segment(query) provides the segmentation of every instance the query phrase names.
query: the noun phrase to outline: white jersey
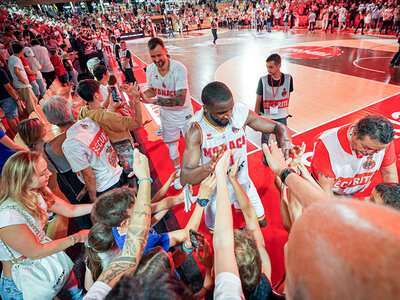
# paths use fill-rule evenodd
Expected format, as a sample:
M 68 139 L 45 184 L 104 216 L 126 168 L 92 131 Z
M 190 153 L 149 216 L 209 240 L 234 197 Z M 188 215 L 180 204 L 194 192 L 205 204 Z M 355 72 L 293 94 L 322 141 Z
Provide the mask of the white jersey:
M 365 190 L 368 187 L 375 172 L 380 169 L 383 159 L 385 155 L 385 151 L 383 150 L 376 153 L 371 156 L 364 156 L 358 159 L 354 153 L 350 154 L 345 151 L 341 145 L 337 136 L 337 133 L 340 128 L 336 128 L 325 131 L 320 137 L 320 139 L 326 147 L 330 159 L 332 170 L 335 174 L 335 178 L 333 186 L 333 193 L 349 195 Z
M 202 111 L 198 112 L 191 121 L 195 123 L 200 129 L 202 138 L 201 145 L 201 153 L 200 166 L 211 160 L 213 154 L 217 151 L 218 147 L 225 144 L 227 149 L 236 149 L 234 156 L 231 160 L 230 164 L 231 166 L 239 155 L 240 155 L 237 177 L 239 183 L 251 201 L 256 211 L 257 217 L 264 217 L 264 210 L 259 196 L 252 181 L 251 180 L 248 173 L 247 148 L 246 143 L 246 133 L 244 127 L 245 121 L 249 113 L 248 108 L 242 105 L 235 105 L 233 110 L 231 119 L 227 126 L 222 128 L 218 128 L 213 125 L 207 120 Z M 214 229 L 214 223 L 215 215 L 217 190 L 215 189 L 209 197 L 210 203 L 206 208 L 205 213 L 205 220 L 206 224 L 209 229 Z M 231 203 L 235 204 L 235 208 L 240 208 L 232 186 L 228 180 L 228 189 Z
M 153 89 L 159 99 L 175 97 L 178 90 L 185 89 L 187 90 L 185 102 L 183 106 L 168 107 L 162 106 L 159 107 L 161 118 L 171 122 L 180 122 L 188 116 L 193 114 L 187 77 L 187 70 L 183 64 L 177 61 L 170 59 L 170 68 L 168 73 L 164 77 L 159 74 L 157 66 L 153 63 L 148 66 L 146 70 L 147 86 Z
M 122 169 L 118 164 L 118 160 L 115 152 L 109 141 L 108 137 L 102 128 L 95 122 L 89 118 L 78 121 L 66 131 L 66 139 L 62 145 L 62 149 L 64 154 L 71 166 L 72 170 L 76 173 L 81 181 L 85 183 L 82 175 L 80 171 L 90 166 L 94 171 L 96 178 L 96 186 L 97 192 L 103 192 L 118 182 L 122 173 Z

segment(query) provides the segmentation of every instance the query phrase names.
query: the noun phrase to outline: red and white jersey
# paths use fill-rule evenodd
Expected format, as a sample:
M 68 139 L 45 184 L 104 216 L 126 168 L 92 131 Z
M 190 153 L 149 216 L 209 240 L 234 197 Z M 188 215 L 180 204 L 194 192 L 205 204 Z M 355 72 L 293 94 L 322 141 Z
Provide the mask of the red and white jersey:
M 334 177 L 333 192 L 337 194 L 348 195 L 363 191 L 368 187 L 375 172 L 383 166 L 387 166 L 395 162 L 396 157 L 394 153 L 393 142 L 383 150 L 376 153 L 371 156 L 362 156 L 351 149 L 350 144 L 347 137 L 347 133 L 351 124 L 348 125 L 338 128 L 331 129 L 324 132 L 320 137 L 316 145 L 314 154 L 311 166 L 314 177 L 318 179 L 318 172 L 330 177 Z
M 90 166 L 94 171 L 96 178 L 96 186 L 97 192 L 102 192 L 118 182 L 122 172 L 122 168 L 118 164 L 118 160 L 115 152 L 110 143 L 108 136 L 98 124 L 89 118 L 78 121 L 66 131 L 66 139 L 62 145 L 62 149 L 65 156 L 70 164 L 72 169 L 78 176 L 82 183 L 85 183 L 82 175 L 80 171 Z
M 187 77 L 187 69 L 183 64 L 177 61 L 170 59 L 170 68 L 168 72 L 164 77 L 160 75 L 157 66 L 153 63 L 148 66 L 146 70 L 147 86 L 153 89 L 159 99 L 175 97 L 178 90 L 186 89 L 187 90 L 185 102 L 183 106 L 168 107 L 162 106 L 159 107 L 160 111 L 160 116 L 161 114 L 165 120 L 173 121 L 193 114 Z
M 205 164 L 211 160 L 212 156 L 217 150 L 219 146 L 225 144 L 227 149 L 236 149 L 235 155 L 231 159 L 230 165 L 232 165 L 238 156 L 240 155 L 237 177 L 238 181 L 246 192 L 250 185 L 251 180 L 250 180 L 248 172 L 247 152 L 246 141 L 246 133 L 243 126 L 237 128 L 233 124 L 232 119 L 246 119 L 249 112 L 248 109 L 233 109 L 232 118 L 226 127 L 219 128 L 211 124 L 203 114 L 201 119 L 196 122 L 201 132 L 202 137 L 201 146 L 201 157 L 199 165 Z M 231 184 L 228 181 L 228 186 L 231 202 L 233 203 L 236 198 Z M 216 189 L 209 198 L 210 200 L 216 198 Z M 240 114 L 243 116 L 235 116 L 235 114 Z

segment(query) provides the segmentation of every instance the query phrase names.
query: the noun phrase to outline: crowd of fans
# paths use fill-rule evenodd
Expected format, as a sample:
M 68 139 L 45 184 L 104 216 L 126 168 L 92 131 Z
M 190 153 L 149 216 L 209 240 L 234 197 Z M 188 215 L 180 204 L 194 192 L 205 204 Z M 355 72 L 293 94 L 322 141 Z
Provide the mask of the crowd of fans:
M 189 232 L 198 230 L 205 207 L 197 203 L 187 223 L 180 230 L 158 233 L 153 228 L 171 208 L 184 202 L 186 197 L 193 197 L 193 190 L 187 189 L 175 196 L 166 197 L 168 189 L 179 177 L 179 171 L 174 172 L 153 197 L 148 158 L 136 149 L 130 154 L 131 170 L 127 171 L 115 150 L 115 142 L 127 139 L 135 146 L 135 136 L 130 134 L 144 125 L 131 55 L 124 42 L 119 39 L 124 33 L 137 32 L 153 35 L 178 25 L 178 30 L 201 29 L 206 19 L 235 30 L 244 27 L 271 31 L 272 26 L 282 26 L 285 31 L 294 26 L 306 25 L 312 32 L 319 19 L 323 30 L 353 28 L 398 32 L 400 28 L 400 9 L 393 3 L 374 2 L 280 1 L 271 3 L 244 1 L 236 1 L 222 6 L 211 2 L 173 7 L 144 5 L 123 10 L 117 5 L 107 13 L 98 10 L 89 15 L 69 12 L 52 16 L 33 16 L 26 12 L 0 8 L 0 104 L 9 128 L 7 132 L 0 129 L 1 172 L 0 193 L 0 257 L 2 268 L 0 295 L 4 299 L 51 299 L 57 296 L 62 299 L 82 299 L 87 291 L 86 299 L 200 299 L 213 294 L 215 299 L 271 299 L 272 295 L 294 299 L 396 299 L 399 290 L 387 288 L 396 286 L 398 268 L 399 234 L 390 227 L 400 222 L 399 214 L 388 207 L 399 209 L 399 183 L 382 183 L 377 185 L 367 203 L 348 200 L 335 200 L 321 189 L 301 162 L 301 151 L 293 154 L 289 172 L 287 162 L 275 144 L 263 148 L 268 165 L 281 181 L 280 190 L 283 195 L 289 189 L 286 213 L 282 212 L 284 227 L 291 234 L 285 250 L 286 270 L 286 291 L 271 284 L 271 264 L 257 216 L 252 204 L 237 180 L 239 160 L 230 165 L 233 152 L 229 150 L 214 158 L 213 173 L 201 182 L 196 197 L 206 200 L 216 188 L 217 202 L 213 238 L 197 248 Z M 183 264 L 192 251 L 206 270 L 201 290 L 192 290 L 180 279 L 176 268 Z M 50 240 L 44 231 L 54 222 L 54 214 L 67 217 L 76 223 L 76 231 L 65 237 Z M 234 230 L 227 183 L 232 185 L 246 221 L 246 229 Z M 75 274 L 71 259 L 62 251 L 83 242 L 85 269 L 82 274 Z M 35 282 L 30 276 L 22 277 L 22 260 L 37 270 L 47 264 L 48 275 Z M 335 248 L 335 228 L 347 225 L 346 249 Z M 370 268 L 368 262 L 379 254 L 375 244 L 377 240 L 392 250 L 384 253 L 378 268 Z M 120 85 L 109 64 L 114 58 L 124 75 L 126 83 Z M 149 17 L 154 14 L 164 15 L 163 24 L 154 26 Z M 47 134 L 49 124 L 57 128 L 57 134 L 49 141 Z M 26 146 L 20 146 L 13 140 L 17 135 Z M 309 230 L 314 230 L 316 236 L 310 237 Z M 318 243 L 327 246 L 322 250 L 318 248 Z M 166 16 L 173 13 L 173 22 Z M 391 221 L 384 224 L 378 218 Z M 83 278 L 83 287 L 77 279 Z

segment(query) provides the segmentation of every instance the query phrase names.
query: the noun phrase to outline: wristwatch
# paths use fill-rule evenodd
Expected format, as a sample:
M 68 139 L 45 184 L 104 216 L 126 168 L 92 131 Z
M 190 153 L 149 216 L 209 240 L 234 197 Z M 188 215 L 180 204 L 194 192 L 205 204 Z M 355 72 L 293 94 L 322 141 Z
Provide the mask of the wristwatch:
M 209 200 L 204 198 L 200 199 L 200 198 L 195 201 L 199 204 L 199 205 L 203 207 L 207 206 L 207 205 L 209 201 Z

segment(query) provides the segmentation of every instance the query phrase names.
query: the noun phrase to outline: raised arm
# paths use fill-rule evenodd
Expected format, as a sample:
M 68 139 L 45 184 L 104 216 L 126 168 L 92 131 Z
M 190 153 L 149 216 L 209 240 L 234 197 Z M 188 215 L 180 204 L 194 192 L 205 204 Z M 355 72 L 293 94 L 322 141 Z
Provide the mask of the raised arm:
M 161 106 L 169 107 L 182 106 L 184 105 L 186 99 L 187 89 L 181 89 L 176 91 L 175 96 L 168 98 L 159 98 L 157 97 L 152 89 L 149 89 L 145 91 L 147 92 L 141 93 L 142 101 L 145 103 L 153 104 Z
M 151 183 L 147 179 L 150 175 L 147 157 L 135 149 L 134 155 L 133 171 L 138 179 L 145 179 L 140 182 L 138 192 L 129 225 L 125 243 L 122 250 L 110 263 L 99 276 L 98 281 L 102 281 L 111 287 L 115 285 L 124 274 L 133 272 L 137 268 L 144 248 L 147 243 L 147 241 L 151 218 L 150 205 L 151 198 L 150 194 L 151 190 Z
M 224 154 L 216 166 L 217 190 L 216 216 L 215 219 L 215 230 L 213 239 L 214 251 L 214 270 L 216 276 L 223 272 L 230 272 L 240 278 L 234 250 L 233 219 L 231 212 L 231 208 L 226 176 L 231 154 L 231 150 L 227 150 Z
M 269 256 L 265 248 L 265 244 L 264 239 L 257 217 L 255 210 L 250 200 L 237 180 L 237 175 L 238 165 L 240 157 L 238 157 L 235 162 L 230 171 L 228 175 L 229 180 L 231 183 L 243 213 L 246 223 L 246 227 L 249 232 L 256 242 L 257 248 L 260 254 L 262 262 L 263 272 L 267 275 L 270 280 L 271 276 L 271 264 Z

